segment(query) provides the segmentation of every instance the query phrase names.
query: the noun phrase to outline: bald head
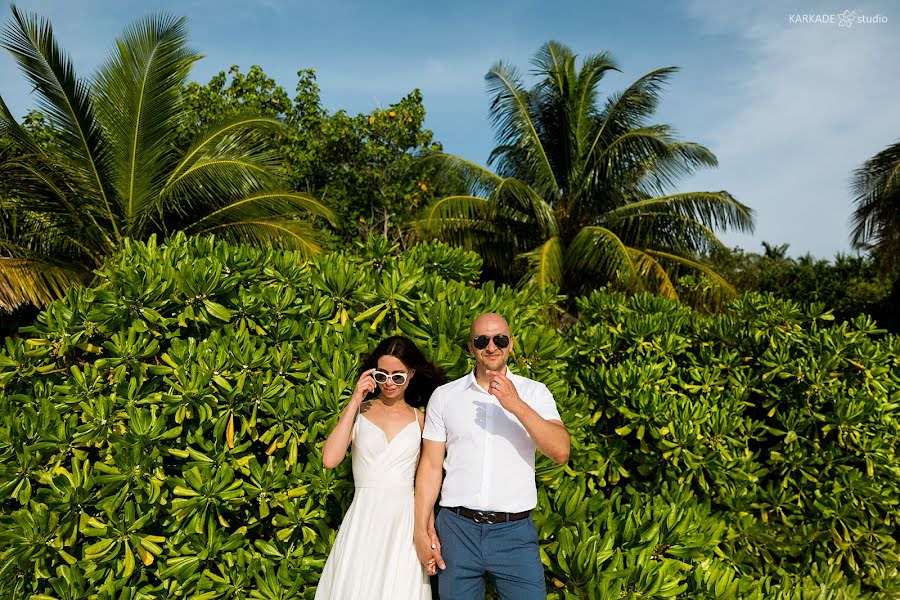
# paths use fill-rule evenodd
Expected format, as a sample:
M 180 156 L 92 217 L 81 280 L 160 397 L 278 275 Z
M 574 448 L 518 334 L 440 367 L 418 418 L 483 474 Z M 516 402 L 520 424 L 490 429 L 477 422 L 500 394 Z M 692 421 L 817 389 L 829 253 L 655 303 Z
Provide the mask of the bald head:
M 500 315 L 496 313 L 484 313 L 475 318 L 472 323 L 469 337 L 470 339 L 481 333 L 484 330 L 488 330 L 493 334 L 503 334 L 510 335 L 510 330 L 507 321 Z
M 476 372 L 484 377 L 488 371 L 504 371 L 513 345 L 513 341 L 508 323 L 501 315 L 494 313 L 486 313 L 479 316 L 473 321 L 467 346 L 474 357 L 476 362 Z M 487 340 L 487 345 L 476 348 L 473 341 L 478 338 L 483 338 Z

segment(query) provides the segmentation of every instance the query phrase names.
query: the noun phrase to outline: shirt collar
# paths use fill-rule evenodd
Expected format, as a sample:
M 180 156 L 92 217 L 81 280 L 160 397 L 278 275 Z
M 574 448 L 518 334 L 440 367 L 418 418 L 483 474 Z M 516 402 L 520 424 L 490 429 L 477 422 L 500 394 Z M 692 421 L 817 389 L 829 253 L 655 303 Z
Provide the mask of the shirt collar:
M 465 384 L 466 388 L 472 387 L 479 388 L 479 387 L 475 378 L 475 367 L 467 374 Z

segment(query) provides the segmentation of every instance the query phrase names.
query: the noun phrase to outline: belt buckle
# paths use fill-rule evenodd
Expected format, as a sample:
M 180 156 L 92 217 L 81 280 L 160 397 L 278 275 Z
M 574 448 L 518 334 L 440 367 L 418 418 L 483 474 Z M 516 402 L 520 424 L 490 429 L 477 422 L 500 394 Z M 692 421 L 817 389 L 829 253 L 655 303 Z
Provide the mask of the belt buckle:
M 495 524 L 497 517 L 496 513 L 490 512 L 475 511 L 473 514 L 473 522 L 481 524 Z

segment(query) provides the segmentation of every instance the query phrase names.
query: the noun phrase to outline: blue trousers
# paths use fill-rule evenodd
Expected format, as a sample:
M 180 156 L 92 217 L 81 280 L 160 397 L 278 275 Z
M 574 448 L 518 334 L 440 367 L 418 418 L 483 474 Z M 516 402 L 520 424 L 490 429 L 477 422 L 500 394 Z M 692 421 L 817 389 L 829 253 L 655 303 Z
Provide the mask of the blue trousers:
M 518 521 L 490 524 L 480 524 L 447 510 L 441 510 L 437 516 L 435 525 L 441 544 L 441 552 L 447 568 L 437 574 L 438 589 L 441 600 L 484 600 L 486 588 L 486 576 L 490 576 L 502 600 L 546 600 L 546 591 L 543 568 L 540 559 L 536 528 L 530 517 Z

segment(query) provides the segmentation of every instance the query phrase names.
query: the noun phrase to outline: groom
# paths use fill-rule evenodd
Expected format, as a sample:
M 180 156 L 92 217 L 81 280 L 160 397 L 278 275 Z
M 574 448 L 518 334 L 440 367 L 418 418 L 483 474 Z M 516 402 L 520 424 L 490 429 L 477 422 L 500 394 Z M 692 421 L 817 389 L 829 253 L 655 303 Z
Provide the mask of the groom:
M 435 389 L 427 408 L 423 446 L 415 484 L 415 522 L 414 539 L 418 556 L 430 575 L 441 569 L 437 583 L 442 600 L 484 600 L 486 575 L 490 575 L 502 600 L 546 600 L 543 568 L 540 561 L 537 533 L 529 512 L 537 505 L 534 464 L 536 449 L 560 464 L 569 457 L 569 435 L 560 418 L 553 397 L 545 385 L 510 372 L 506 365 L 513 342 L 508 323 L 500 315 L 489 313 L 477 317 L 472 324 L 468 344 L 476 363 L 475 370 L 462 378 Z M 429 525 L 439 490 L 441 508 L 432 530 Z

